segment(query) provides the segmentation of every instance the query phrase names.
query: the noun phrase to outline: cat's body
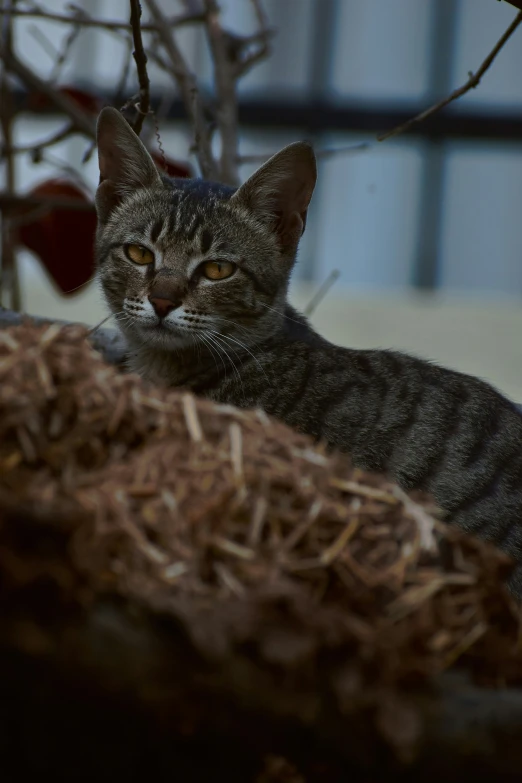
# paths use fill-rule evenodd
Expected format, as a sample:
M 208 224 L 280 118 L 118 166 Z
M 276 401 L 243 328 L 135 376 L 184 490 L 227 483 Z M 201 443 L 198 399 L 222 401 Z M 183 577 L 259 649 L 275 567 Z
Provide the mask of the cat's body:
M 129 344 L 129 367 L 152 382 L 189 388 L 216 401 L 244 407 L 260 407 L 295 428 L 350 453 L 356 464 L 368 469 L 387 472 L 404 488 L 430 491 L 452 522 L 498 544 L 522 562 L 522 417 L 513 405 L 485 382 L 394 351 L 353 350 L 336 346 L 321 338 L 286 302 L 288 282 L 315 181 L 314 157 L 308 145 L 291 145 L 272 159 L 237 191 L 214 184 L 160 178 L 141 145 L 114 110 L 105 110 L 99 125 L 101 183 L 97 198 L 99 221 L 97 250 L 102 286 L 112 311 L 122 315 L 122 328 Z M 522 596 L 522 566 L 512 580 L 513 591 Z

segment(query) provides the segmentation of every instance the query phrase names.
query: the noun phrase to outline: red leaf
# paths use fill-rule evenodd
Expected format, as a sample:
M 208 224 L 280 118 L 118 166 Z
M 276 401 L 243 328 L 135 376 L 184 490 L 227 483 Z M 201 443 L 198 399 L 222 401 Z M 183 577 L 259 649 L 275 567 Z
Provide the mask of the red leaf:
M 30 214 L 34 207 L 24 208 L 24 212 L 28 213 L 27 221 L 19 227 L 18 236 L 20 243 L 37 255 L 55 284 L 63 294 L 70 294 L 91 279 L 94 273 L 94 241 L 96 222 L 94 206 L 87 210 L 77 210 L 59 207 L 37 215 L 31 221 Z M 51 179 L 34 188 L 28 195 L 45 196 L 89 204 L 89 200 L 81 190 L 74 184 L 65 180 Z

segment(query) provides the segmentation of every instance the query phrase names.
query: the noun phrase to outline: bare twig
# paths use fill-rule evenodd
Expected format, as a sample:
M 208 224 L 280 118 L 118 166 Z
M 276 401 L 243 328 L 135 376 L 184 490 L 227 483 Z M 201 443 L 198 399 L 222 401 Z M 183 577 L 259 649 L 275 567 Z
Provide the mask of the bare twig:
M 336 156 L 352 154 L 369 150 L 373 145 L 367 142 L 343 147 L 314 150 L 316 158 L 322 160 L 326 160 Z M 276 151 L 268 153 L 261 153 L 241 155 L 238 158 L 238 164 L 262 163 L 265 162 L 276 153 Z
M 55 61 L 59 56 L 59 52 L 57 48 L 49 39 L 37 25 L 30 25 L 28 28 L 28 32 L 41 47 L 51 60 Z
M 15 310 L 21 310 L 21 298 L 12 229 L 10 223 L 8 210 L 2 206 L 0 285 L 0 305 L 3 296 L 8 295 L 11 307 Z M 4 153 L 3 155 L 6 172 L 5 180 L 8 194 L 14 194 L 15 188 L 15 161 L 12 152 L 12 130 L 13 108 L 7 77 L 7 65 L 3 59 L 0 81 L 0 124 L 2 132 Z M 2 27 L 0 33 L 0 50 L 10 56 L 12 49 L 12 18 L 9 12 L 14 9 L 14 0 L 5 3 L 7 14 L 2 20 Z
M 134 132 L 139 136 L 143 125 L 144 120 L 150 109 L 150 83 L 147 71 L 147 56 L 144 49 L 141 32 L 141 5 L 139 0 L 130 0 L 130 7 L 131 11 L 130 16 L 134 46 L 133 57 L 135 59 L 140 91 L 139 96 L 138 112 L 134 125 Z
M 112 105 L 117 106 L 124 100 L 127 82 L 129 77 L 132 59 L 131 55 L 132 49 L 132 43 L 130 39 L 126 39 L 127 51 L 123 62 L 123 66 L 121 72 L 114 95 L 112 102 Z
M 0 151 L 0 158 L 8 152 L 13 154 L 32 153 L 34 158 L 37 159 L 39 154 L 42 150 L 50 147 L 62 141 L 70 136 L 74 131 L 74 125 L 67 123 L 67 124 L 51 136 L 39 142 L 35 142 L 25 145 L 12 146 L 9 151 L 4 145 Z
M 51 73 L 49 77 L 49 83 L 56 83 L 59 78 L 61 70 L 73 46 L 82 30 L 82 26 L 81 22 L 76 22 L 72 27 L 65 39 L 62 49 L 57 56 Z
M 189 67 L 175 39 L 173 32 L 155 0 L 146 0 L 149 11 L 152 17 L 160 39 L 170 61 L 170 70 L 178 85 L 184 102 L 187 113 L 191 120 L 194 131 L 197 157 L 203 177 L 210 179 L 218 179 L 218 170 L 211 150 L 211 136 L 208 124 L 206 120 L 204 108 L 199 92 L 196 79 Z
M 44 9 L 36 7 L 30 10 L 16 9 L 12 12 L 12 16 L 31 18 L 38 18 L 66 24 L 74 24 L 81 21 L 82 25 L 86 26 L 102 28 L 109 30 L 130 30 L 130 22 L 99 19 L 91 17 L 81 9 L 76 9 L 75 13 L 70 15 L 50 12 Z M 203 14 L 184 14 L 171 17 L 166 17 L 165 22 L 170 28 L 175 27 L 180 27 L 198 23 L 203 20 Z M 157 28 L 155 24 L 142 24 L 141 28 L 143 32 L 156 32 Z M 8 12 L 4 9 L 0 8 L 0 17 Z
M 213 60 L 217 98 L 216 119 L 221 141 L 220 170 L 220 180 L 230 185 L 238 185 L 237 153 L 238 143 L 238 116 L 236 74 L 234 61 L 228 56 L 227 47 L 227 34 L 221 26 L 219 16 L 219 8 L 215 0 L 204 0 L 206 15 L 205 25 Z
M 59 91 L 42 79 L 21 61 L 5 46 L 4 42 L 0 42 L 0 58 L 3 62 L 6 69 L 17 76 L 32 90 L 47 97 L 57 108 L 70 117 L 76 128 L 90 138 L 95 139 L 95 124 L 93 119 L 81 109 L 79 105 L 64 93 Z
M 507 41 L 522 22 L 522 10 L 515 18 L 511 24 L 499 40 L 493 49 L 474 74 L 470 72 L 468 81 L 463 85 L 455 90 L 448 96 L 406 122 L 387 132 L 377 136 L 377 141 L 383 141 L 403 133 L 410 129 L 416 123 L 423 121 L 455 100 L 461 97 L 479 84 L 482 77 L 489 68 L 496 57 Z
M 329 275 L 313 296 L 306 307 L 304 308 L 303 313 L 307 317 L 313 314 L 318 305 L 322 300 L 340 276 L 340 270 L 334 269 Z
M 261 0 L 251 0 L 254 12 L 259 28 L 258 32 L 247 38 L 243 39 L 244 48 L 251 44 L 258 43 L 258 48 L 245 57 L 241 62 L 237 64 L 237 77 L 242 76 L 256 64 L 261 60 L 270 55 L 271 51 L 270 46 L 270 41 L 276 31 L 269 26 L 269 20 Z

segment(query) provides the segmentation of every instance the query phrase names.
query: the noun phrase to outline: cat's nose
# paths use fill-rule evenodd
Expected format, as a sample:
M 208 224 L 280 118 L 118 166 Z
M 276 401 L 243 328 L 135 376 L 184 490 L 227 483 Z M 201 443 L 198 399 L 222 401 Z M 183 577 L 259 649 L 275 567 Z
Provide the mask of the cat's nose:
M 177 307 L 177 304 L 168 298 L 156 297 L 148 296 L 149 300 L 153 307 L 158 317 L 163 318 L 167 316 L 171 311 Z

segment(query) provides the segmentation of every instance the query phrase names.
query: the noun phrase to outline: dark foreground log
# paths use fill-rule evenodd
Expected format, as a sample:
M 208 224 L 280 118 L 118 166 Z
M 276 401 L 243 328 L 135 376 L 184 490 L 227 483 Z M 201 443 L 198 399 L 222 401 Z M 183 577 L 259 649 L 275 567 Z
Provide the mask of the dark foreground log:
M 68 536 L 62 525 L 43 524 L 27 511 L 3 511 L 1 548 L 9 544 L 12 559 L 29 570 L 37 563 L 43 575 L 15 599 L 2 591 L 0 626 L 2 779 L 16 781 L 40 779 L 44 773 L 52 780 L 198 781 L 217 780 L 241 783 L 252 781 L 406 781 L 519 780 L 522 760 L 522 691 L 492 691 L 467 684 L 463 676 L 440 676 L 432 685 L 384 696 L 376 724 L 373 706 L 350 705 L 350 678 L 342 660 L 326 658 L 315 668 L 284 676 L 284 667 L 262 662 L 253 646 L 236 644 L 220 650 L 218 639 L 232 636 L 231 629 L 246 622 L 262 626 L 264 638 L 285 638 L 297 656 L 300 637 L 295 630 L 295 616 L 307 608 L 267 597 L 249 603 L 231 601 L 195 611 L 190 601 L 181 601 L 162 613 L 110 595 L 82 599 L 82 577 L 67 558 Z M 287 771 L 288 776 L 261 776 L 269 766 Z M 389 730 L 396 731 L 394 752 L 385 738 Z M 339 700 L 339 682 L 344 676 L 346 701 Z M 208 639 L 216 636 L 216 653 L 209 655 Z M 59 575 L 60 585 L 45 573 Z M 406 751 L 401 759 L 401 735 Z

